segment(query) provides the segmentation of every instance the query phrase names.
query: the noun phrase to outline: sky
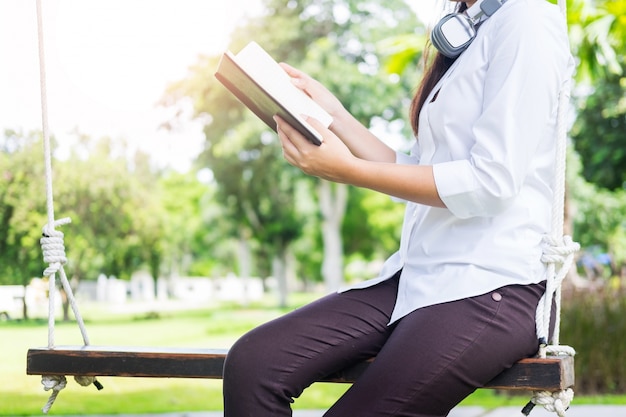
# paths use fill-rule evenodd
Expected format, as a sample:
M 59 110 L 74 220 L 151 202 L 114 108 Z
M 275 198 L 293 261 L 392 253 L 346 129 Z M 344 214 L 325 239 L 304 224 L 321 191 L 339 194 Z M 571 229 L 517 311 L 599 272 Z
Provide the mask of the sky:
M 228 6 L 214 0 L 42 0 L 48 118 L 49 130 L 60 142 L 60 152 L 72 145 L 75 130 L 96 139 L 105 136 L 132 141 L 130 146 L 149 152 L 158 166 L 184 171 L 190 167 L 191 160 L 201 151 L 204 138 L 200 122 L 189 119 L 172 132 L 160 128 L 161 124 L 169 119 L 172 110 L 156 105 L 169 84 L 185 77 L 189 67 L 196 62 L 199 55 L 214 55 L 226 49 L 233 29 L 262 11 L 261 0 L 228 0 Z M 42 117 L 37 32 L 36 0 L 0 0 L 0 131 L 11 129 L 25 132 L 42 129 Z M 416 4 L 434 3 L 442 0 L 415 0 Z M 427 8 L 422 6 L 423 19 L 428 19 Z

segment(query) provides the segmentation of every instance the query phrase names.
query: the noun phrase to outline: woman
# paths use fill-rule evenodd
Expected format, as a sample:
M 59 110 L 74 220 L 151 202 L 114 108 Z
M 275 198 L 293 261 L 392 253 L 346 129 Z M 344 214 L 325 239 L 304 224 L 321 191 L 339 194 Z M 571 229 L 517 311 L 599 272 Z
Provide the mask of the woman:
M 281 119 L 275 119 L 286 160 L 309 175 L 378 191 L 407 202 L 399 250 L 386 261 L 378 278 L 326 297 L 247 333 L 232 347 L 224 371 L 225 417 L 270 417 L 291 415 L 290 405 L 314 380 L 375 355 L 375 362 L 326 413 L 326 417 L 446 416 L 456 404 L 521 358 L 535 354 L 538 348 L 534 315 L 545 286 L 546 269 L 541 259 L 543 235 L 549 232 L 554 170 L 558 98 L 562 85 L 570 80 L 572 65 L 564 19 L 556 7 L 543 0 L 499 0 L 491 17 L 479 12 L 481 0 L 458 4 L 457 12 L 475 16 L 478 29 L 474 40 L 456 59 L 437 54 L 414 98 L 410 114 L 416 138 L 410 155 L 394 152 L 355 120 L 329 91 L 304 73 L 283 64 L 294 83 L 325 108 L 335 119 L 328 130 L 315 120 L 308 120 L 324 138 L 322 146 L 314 146 Z

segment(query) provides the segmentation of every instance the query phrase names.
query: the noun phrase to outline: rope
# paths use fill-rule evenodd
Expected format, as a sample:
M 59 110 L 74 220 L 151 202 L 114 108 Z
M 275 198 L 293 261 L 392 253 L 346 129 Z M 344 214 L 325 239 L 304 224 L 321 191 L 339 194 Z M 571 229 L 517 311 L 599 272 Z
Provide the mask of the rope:
M 61 375 L 48 375 L 42 376 L 42 380 L 41 382 L 45 391 L 52 391 L 52 392 L 48 400 L 42 409 L 43 413 L 47 414 L 56 399 L 60 391 L 66 387 L 67 381 L 65 376 Z M 75 376 L 74 378 L 77 383 L 82 386 L 87 386 L 94 384 L 99 389 L 103 389 L 95 377 L 85 376 Z
M 580 249 L 580 245 L 573 241 L 571 237 L 563 234 L 564 222 L 565 184 L 567 138 L 566 108 L 570 97 L 570 85 L 567 81 L 560 90 L 558 108 L 557 121 L 556 168 L 554 183 L 554 191 L 552 209 L 552 228 L 551 235 L 544 237 L 542 261 L 548 265 L 546 290 L 538 304 L 536 312 L 536 330 L 540 345 L 538 356 L 545 359 L 548 355 L 562 355 L 575 356 L 575 351 L 572 347 L 559 344 L 560 330 L 561 295 L 561 285 L 573 263 L 575 253 Z M 542 406 L 548 411 L 557 413 L 559 417 L 565 417 L 565 413 L 574 397 L 574 391 L 570 388 L 556 392 L 538 391 L 533 393 L 529 402 L 522 410 L 522 415 L 527 417 L 537 403 Z M 552 339 L 549 338 L 552 306 L 553 302 L 555 306 L 555 324 Z M 562 16 L 567 20 L 566 0 L 557 0 Z
M 560 328 L 560 320 L 561 298 L 560 289 L 563 281 L 574 262 L 574 255 L 580 249 L 580 245 L 572 240 L 571 236 L 563 236 L 562 240 L 557 240 L 551 237 L 544 237 L 545 246 L 542 261 L 548 265 L 548 277 L 546 291 L 538 305 L 536 314 L 537 332 L 538 339 L 542 341 L 539 356 L 545 359 L 547 352 L 547 348 L 552 305 L 554 300 L 556 306 L 554 334 L 551 341 L 553 345 L 559 346 Z
M 560 417 L 566 417 L 566 412 L 574 396 L 574 391 L 570 388 L 556 392 L 542 391 L 534 393 L 529 403 L 524 408 L 522 411 L 522 416 L 528 416 L 534 407 L 536 405 L 540 405 L 550 412 L 555 412 Z
M 44 271 L 43 276 L 49 279 L 48 349 L 54 348 L 56 274 L 58 273 L 81 332 L 85 346 L 90 344 L 85 326 L 63 267 L 67 262 L 62 232 L 55 230 L 55 227 L 70 223 L 70 218 L 55 220 L 54 215 L 54 206 L 52 184 L 52 162 L 48 118 L 43 25 L 41 0 L 36 0 L 39 55 L 40 85 L 45 166 L 47 213 L 48 222 L 43 228 L 43 236 L 40 240 L 44 261 L 49 265 Z M 51 390 L 52 392 L 46 404 L 42 409 L 45 414 L 49 411 L 59 393 L 66 385 L 66 377 L 61 375 L 47 375 L 41 377 L 45 392 Z M 89 385 L 93 383 L 99 389 L 103 388 L 94 377 L 82 377 L 74 377 L 82 385 Z
M 52 392 L 46 404 L 42 409 L 43 413 L 48 413 L 60 391 L 65 388 L 66 384 L 66 380 L 65 376 L 59 375 L 51 375 L 42 377 L 42 384 L 45 391 L 52 391 Z

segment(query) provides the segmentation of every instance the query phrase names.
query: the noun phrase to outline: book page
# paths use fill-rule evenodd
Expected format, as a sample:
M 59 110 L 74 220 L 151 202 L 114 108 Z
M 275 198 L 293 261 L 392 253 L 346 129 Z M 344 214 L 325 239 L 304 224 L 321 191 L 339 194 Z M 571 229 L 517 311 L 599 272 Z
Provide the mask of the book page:
M 236 55 L 236 59 L 239 65 L 257 82 L 280 102 L 293 113 L 294 117 L 298 117 L 303 124 L 308 125 L 300 116 L 305 115 L 312 117 L 320 121 L 324 126 L 328 127 L 332 122 L 332 117 L 320 106 L 302 91 L 293 85 L 289 76 L 268 53 L 255 42 L 251 42 Z

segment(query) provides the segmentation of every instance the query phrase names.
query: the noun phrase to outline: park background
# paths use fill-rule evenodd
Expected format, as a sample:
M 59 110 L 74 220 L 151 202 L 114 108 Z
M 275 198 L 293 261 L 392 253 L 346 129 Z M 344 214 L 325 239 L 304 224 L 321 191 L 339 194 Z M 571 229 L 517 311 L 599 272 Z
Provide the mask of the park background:
M 252 39 L 264 46 L 275 58 L 300 67 L 327 85 L 355 116 L 397 149 L 407 149 L 411 135 L 406 120 L 409 99 L 420 77 L 428 26 L 444 12 L 442 0 L 421 6 L 401 0 L 335 1 L 234 0 L 230 9 L 213 2 L 173 1 L 147 2 L 43 0 L 52 140 L 56 217 L 71 217 L 72 223 L 63 227 L 69 262 L 65 268 L 72 282 L 93 344 L 204 347 L 227 347 L 247 329 L 337 288 L 341 284 L 371 277 L 384 258 L 396 248 L 404 207 L 379 194 L 306 177 L 283 161 L 276 136 L 239 104 L 213 77 L 220 53 L 227 48 L 236 51 Z M 626 76 L 626 0 L 591 1 L 575 0 L 567 3 L 571 46 L 578 65 L 573 88 L 567 186 L 566 229 L 583 247 L 564 287 L 561 341 L 575 347 L 578 402 L 626 403 L 626 303 L 624 295 L 626 268 Z M 35 376 L 25 376 L 26 348 L 47 344 L 45 283 L 39 280 L 44 267 L 38 242 L 46 217 L 37 53 L 35 2 L 3 0 L 0 6 L 0 284 L 5 285 L 0 302 L 0 332 L 0 415 L 36 415 L 47 398 Z M 220 409 L 220 381 L 105 379 L 102 393 L 70 384 L 52 410 L 57 414 L 134 413 Z M 325 408 L 345 387 L 318 383 L 296 403 L 300 408 Z M 65 303 L 58 304 L 57 344 L 81 344 L 77 326 Z M 523 404 L 527 400 L 482 391 L 468 401 L 482 405 Z

